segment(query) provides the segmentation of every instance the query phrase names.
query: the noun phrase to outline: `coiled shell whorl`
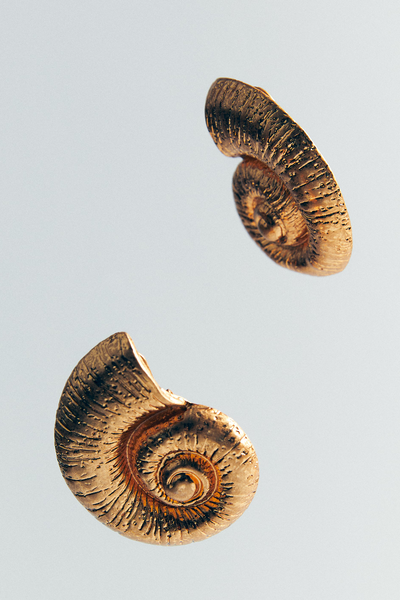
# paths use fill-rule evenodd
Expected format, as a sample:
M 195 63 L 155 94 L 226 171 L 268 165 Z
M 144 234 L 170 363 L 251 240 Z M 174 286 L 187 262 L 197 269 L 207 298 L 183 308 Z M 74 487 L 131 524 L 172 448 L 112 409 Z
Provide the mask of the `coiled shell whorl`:
M 255 452 L 248 438 L 233 420 L 216 410 L 190 403 L 157 385 L 145 360 L 137 351 L 127 333 L 117 333 L 97 345 L 76 366 L 66 384 L 58 406 L 55 428 L 55 444 L 58 461 L 65 480 L 80 502 L 102 522 L 129 538 L 155 544 L 183 544 L 204 539 L 227 527 L 241 515 L 253 498 L 258 482 L 258 464 Z
M 237 209 L 244 225 L 250 235 L 269 257 L 282 266 L 309 274 L 322 276 L 337 273 L 344 269 L 350 258 L 352 247 L 351 223 L 339 187 L 330 169 L 307 135 L 275 102 L 264 90 L 232 79 L 220 78 L 215 81 L 208 93 L 205 110 L 207 127 L 219 150 L 227 156 L 243 158 L 234 175 L 233 190 Z

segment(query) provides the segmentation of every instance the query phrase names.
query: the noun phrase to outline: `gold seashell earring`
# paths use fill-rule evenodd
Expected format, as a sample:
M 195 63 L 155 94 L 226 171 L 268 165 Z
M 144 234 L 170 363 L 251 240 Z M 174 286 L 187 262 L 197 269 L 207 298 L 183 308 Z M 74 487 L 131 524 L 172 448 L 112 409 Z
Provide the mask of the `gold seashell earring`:
M 232 79 L 220 78 L 215 81 L 208 93 L 205 110 L 207 127 L 218 149 L 227 156 L 244 158 L 235 171 L 233 182 L 233 191 L 238 212 L 248 233 L 270 258 L 282 266 L 308 274 L 321 276 L 334 274 L 344 269 L 350 258 L 352 247 L 351 223 L 339 187 L 330 169 L 307 135 L 275 102 L 265 90 Z
M 126 537 L 153 544 L 177 545 L 205 539 L 229 526 L 245 511 L 255 494 L 258 482 L 258 460 L 249 439 L 233 420 L 215 409 L 190 403 L 157 385 L 145 360 L 137 351 L 127 333 L 117 333 L 97 345 L 76 366 L 66 384 L 58 406 L 55 428 L 55 447 L 60 468 L 68 485 L 80 502 L 102 522 Z

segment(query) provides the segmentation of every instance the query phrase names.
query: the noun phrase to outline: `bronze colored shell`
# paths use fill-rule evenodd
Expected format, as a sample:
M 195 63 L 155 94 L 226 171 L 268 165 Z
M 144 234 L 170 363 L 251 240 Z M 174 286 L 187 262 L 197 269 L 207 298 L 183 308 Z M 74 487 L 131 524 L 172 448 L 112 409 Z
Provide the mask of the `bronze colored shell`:
M 247 231 L 260 247 L 276 262 L 282 266 L 308 274 L 322 276 L 337 273 L 344 269 L 350 258 L 352 247 L 351 223 L 339 187 L 330 169 L 307 135 L 275 102 L 264 90 L 232 79 L 220 78 L 215 81 L 208 93 L 205 110 L 207 127 L 219 150 L 227 156 L 244 158 L 235 171 L 233 182 L 233 191 L 238 212 Z
M 137 351 L 127 333 L 117 333 L 97 345 L 76 366 L 66 384 L 58 407 L 55 428 L 55 443 L 58 462 L 66 482 L 79 501 L 103 523 L 132 539 L 155 544 L 176 545 L 202 540 L 227 527 L 239 517 L 251 502 L 258 484 L 258 460 L 249 439 L 233 420 L 216 410 L 191 403 L 158 386 L 145 360 Z

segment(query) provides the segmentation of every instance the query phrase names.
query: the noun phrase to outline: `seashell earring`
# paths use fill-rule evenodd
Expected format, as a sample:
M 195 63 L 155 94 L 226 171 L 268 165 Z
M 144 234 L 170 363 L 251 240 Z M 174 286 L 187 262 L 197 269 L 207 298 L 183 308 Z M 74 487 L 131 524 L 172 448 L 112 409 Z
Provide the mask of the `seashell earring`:
M 80 502 L 102 522 L 126 537 L 153 544 L 176 545 L 202 540 L 226 528 L 240 516 L 251 502 L 258 484 L 258 460 L 249 439 L 233 420 L 215 409 L 190 403 L 157 385 L 145 360 L 138 352 L 127 333 L 117 333 L 97 345 L 76 366 L 66 384 L 58 406 L 55 428 L 55 447 L 60 468 L 68 485 Z
M 218 149 L 227 156 L 244 158 L 235 171 L 233 182 L 233 192 L 238 212 L 248 233 L 270 258 L 282 266 L 308 274 L 321 276 L 334 274 L 343 270 L 349 261 L 352 248 L 351 224 L 340 190 L 330 169 L 307 135 L 275 102 L 265 90 L 232 79 L 220 78 L 215 81 L 208 93 L 205 109 L 207 127 Z

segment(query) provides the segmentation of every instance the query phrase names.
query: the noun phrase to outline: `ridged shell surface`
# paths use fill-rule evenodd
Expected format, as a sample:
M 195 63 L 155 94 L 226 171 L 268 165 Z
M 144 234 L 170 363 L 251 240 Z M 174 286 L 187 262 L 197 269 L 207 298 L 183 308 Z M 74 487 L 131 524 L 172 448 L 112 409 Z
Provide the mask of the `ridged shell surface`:
M 338 185 L 330 169 L 307 135 L 275 101 L 264 90 L 232 79 L 220 78 L 211 86 L 207 97 L 205 110 L 207 127 L 219 150 L 227 156 L 243 158 L 234 175 L 233 190 L 237 209 L 244 225 L 252 238 L 279 265 L 308 274 L 323 276 L 341 272 L 349 261 L 352 248 L 352 236 L 350 220 Z
M 64 388 L 57 412 L 55 428 L 55 443 L 57 456 L 62 473 L 71 490 L 82 504 L 105 525 L 132 539 L 154 544 L 177 545 L 203 540 L 227 527 L 239 517 L 251 502 L 258 484 L 258 461 L 254 450 L 246 435 L 234 421 L 217 410 L 188 402 L 157 385 L 145 360 L 137 351 L 127 333 L 117 333 L 97 345 L 75 367 Z

